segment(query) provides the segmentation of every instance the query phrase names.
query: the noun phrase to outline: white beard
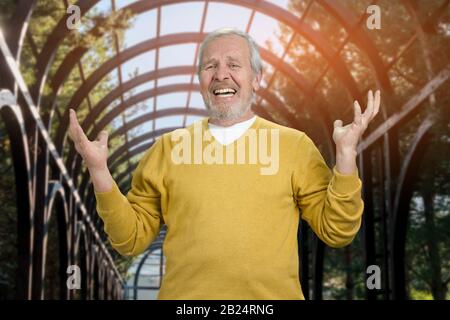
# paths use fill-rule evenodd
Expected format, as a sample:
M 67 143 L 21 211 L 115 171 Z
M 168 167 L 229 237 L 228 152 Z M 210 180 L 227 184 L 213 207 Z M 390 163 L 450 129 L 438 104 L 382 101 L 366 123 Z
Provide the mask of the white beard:
M 251 106 L 255 99 L 255 95 L 252 91 L 252 95 L 251 100 L 247 102 L 238 106 L 228 106 L 224 105 L 218 106 L 211 106 L 210 101 L 207 101 L 207 99 L 204 99 L 205 105 L 209 113 L 209 118 L 223 121 L 224 120 L 233 120 L 238 119 L 248 112 Z

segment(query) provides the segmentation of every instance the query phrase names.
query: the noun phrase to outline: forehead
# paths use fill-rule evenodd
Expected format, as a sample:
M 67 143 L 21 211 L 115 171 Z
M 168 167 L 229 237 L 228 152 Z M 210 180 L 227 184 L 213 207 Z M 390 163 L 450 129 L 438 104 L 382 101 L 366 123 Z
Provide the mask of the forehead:
M 212 59 L 218 59 L 222 57 L 244 58 L 248 58 L 250 54 L 250 51 L 246 40 L 240 36 L 232 35 L 225 35 L 227 36 L 222 36 L 210 41 L 204 49 L 203 54 L 203 62 Z

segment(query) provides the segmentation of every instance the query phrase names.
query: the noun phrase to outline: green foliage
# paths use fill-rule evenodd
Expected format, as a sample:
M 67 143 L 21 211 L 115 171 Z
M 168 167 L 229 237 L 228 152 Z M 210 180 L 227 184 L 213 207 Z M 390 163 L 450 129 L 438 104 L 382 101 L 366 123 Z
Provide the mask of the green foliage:
M 406 244 L 408 292 L 411 299 L 430 297 L 445 299 L 449 281 L 450 245 L 449 231 L 450 184 L 449 129 L 450 82 L 446 81 L 431 97 L 422 103 L 417 112 L 402 124 L 398 138 L 400 150 L 400 165 L 409 151 L 418 128 L 425 118 L 432 116 L 437 120 L 432 129 L 434 138 L 425 152 L 411 204 L 410 220 Z M 430 80 L 450 63 L 450 43 L 448 39 L 450 27 L 448 19 L 432 20 L 432 16 L 441 5 L 440 1 L 409 2 L 412 7 L 406 8 L 403 2 L 391 1 L 378 1 L 381 11 L 381 30 L 369 30 L 365 28 L 365 19 L 361 20 L 360 27 L 375 46 L 384 64 L 388 65 L 400 54 L 414 33 L 418 32 L 416 39 L 393 64 L 388 73 L 393 90 L 391 95 L 382 94 L 382 111 L 368 129 L 369 133 L 380 125 L 384 119 L 397 112 Z M 300 33 L 293 36 L 292 30 L 281 23 L 276 36 L 283 47 L 291 43 L 284 59 L 312 85 L 316 85 L 316 90 L 310 98 L 278 71 L 270 88 L 282 97 L 288 109 L 295 111 L 301 129 L 311 136 L 322 151 L 327 150 L 326 145 L 332 143 L 331 136 L 324 134 L 321 112 L 327 113 L 331 119 L 331 123 L 324 124 L 331 127 L 334 120 L 340 119 L 347 123 L 353 120 L 353 99 L 338 73 L 320 51 Z M 291 0 L 289 6 L 292 13 L 303 18 L 305 23 L 321 34 L 327 47 L 340 52 L 333 57 L 333 62 L 340 57 L 351 74 L 361 92 L 377 88 L 375 73 L 364 47 L 356 46 L 340 22 L 317 2 Z M 323 295 L 325 299 L 364 299 L 366 274 L 361 245 L 361 240 L 358 236 L 350 246 L 342 249 L 327 248 L 325 252 Z M 359 18 L 365 13 L 370 1 L 350 0 L 338 3 Z M 385 188 L 374 180 L 373 194 L 375 216 L 380 216 Z M 384 253 L 382 228 L 376 226 L 375 233 L 377 253 Z M 375 151 L 371 153 L 374 158 L 372 168 L 376 180 L 380 166 Z M 426 221 L 424 207 L 419 205 L 423 196 L 431 199 Z M 424 33 L 418 31 L 418 23 L 429 26 Z M 272 78 L 273 70 L 270 66 L 265 73 L 267 79 Z M 323 152 L 331 166 L 330 153 Z M 411 9 L 416 9 L 417 16 L 411 16 Z M 385 266 L 381 266 L 383 283 Z M 269 48 L 275 46 L 268 42 Z
M 91 10 L 81 19 L 81 29 L 71 31 L 59 46 L 57 52 L 52 58 L 47 81 L 43 91 L 40 107 L 41 116 L 49 112 L 54 103 L 56 109 L 49 131 L 53 140 L 59 126 L 60 118 L 68 106 L 69 102 L 82 83 L 79 66 L 83 68 L 85 79 L 96 69 L 115 54 L 114 37 L 117 37 L 119 48 L 123 40 L 124 30 L 131 26 L 132 16 L 129 11 L 102 13 L 95 10 Z M 0 200 L 2 204 L 2 211 L 0 215 L 0 299 L 13 299 L 15 295 L 15 290 L 17 263 L 17 209 L 14 190 L 15 182 L 9 140 L 3 122 L 0 120 Z M 38 0 L 33 12 L 21 55 L 20 68 L 26 83 L 29 88 L 36 86 L 36 67 L 37 57 L 59 20 L 63 18 L 66 13 L 64 1 L 48 0 Z M 57 226 L 55 222 L 55 214 L 49 225 L 45 287 L 45 298 L 59 299 L 59 255 Z M 81 47 L 88 49 L 79 65 L 74 68 L 58 92 L 53 92 L 49 84 L 53 76 L 60 66 L 62 62 L 71 51 Z M 89 112 L 89 103 L 93 107 L 108 93 L 117 86 L 110 73 L 94 89 L 89 96 L 89 102 L 84 100 L 77 112 L 79 119 L 84 119 Z M 16 1 L 5 0 L 0 2 L 0 26 L 6 24 L 13 14 L 16 6 Z M 120 257 L 108 246 L 116 260 L 119 269 L 123 276 L 131 262 L 129 258 Z M 65 144 L 62 156 L 66 159 L 69 143 Z M 120 139 L 110 142 L 113 147 L 121 143 Z M 106 128 L 109 132 L 112 128 Z

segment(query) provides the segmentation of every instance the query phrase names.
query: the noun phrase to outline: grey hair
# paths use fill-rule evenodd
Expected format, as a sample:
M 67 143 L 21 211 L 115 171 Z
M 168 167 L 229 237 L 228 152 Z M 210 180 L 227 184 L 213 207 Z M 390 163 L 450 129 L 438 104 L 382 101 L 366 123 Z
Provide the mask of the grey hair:
M 236 35 L 241 37 L 245 39 L 248 45 L 250 53 L 250 62 L 252 70 L 256 74 L 260 73 L 262 69 L 262 64 L 260 54 L 256 42 L 246 33 L 238 29 L 232 28 L 220 28 L 208 34 L 200 45 L 199 50 L 197 69 L 197 72 L 199 76 L 202 67 L 201 62 L 202 62 L 204 50 L 210 42 L 220 37 Z

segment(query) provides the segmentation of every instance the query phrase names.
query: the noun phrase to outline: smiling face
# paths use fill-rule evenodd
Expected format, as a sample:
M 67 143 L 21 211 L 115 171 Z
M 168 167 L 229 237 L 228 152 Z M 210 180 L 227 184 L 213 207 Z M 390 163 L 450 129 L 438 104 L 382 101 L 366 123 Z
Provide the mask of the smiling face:
M 226 35 L 213 40 L 204 48 L 199 77 L 201 93 L 207 108 L 213 121 L 232 124 L 250 118 L 253 114 L 250 108 L 254 93 L 259 87 L 259 83 L 261 78 L 261 74 L 255 75 L 251 67 L 250 56 L 250 49 L 245 39 L 236 35 Z

